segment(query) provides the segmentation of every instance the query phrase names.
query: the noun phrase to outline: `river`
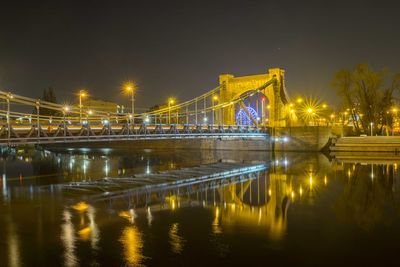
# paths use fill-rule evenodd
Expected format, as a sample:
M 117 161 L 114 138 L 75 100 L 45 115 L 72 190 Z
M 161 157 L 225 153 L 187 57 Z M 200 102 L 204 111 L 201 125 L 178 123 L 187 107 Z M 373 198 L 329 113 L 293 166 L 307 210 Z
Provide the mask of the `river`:
M 319 153 L 289 153 L 173 150 L 142 150 L 138 151 L 103 149 L 67 149 L 56 151 L 20 149 L 1 157 L 0 208 L 0 266 L 232 266 L 355 265 L 382 266 L 397 262 L 400 222 L 399 173 L 396 161 L 356 162 L 335 160 Z M 85 190 L 69 192 L 56 185 L 83 182 L 95 182 L 105 177 L 122 178 L 184 169 L 189 170 L 200 165 L 208 166 L 219 162 L 265 164 L 265 169 L 220 180 L 162 190 L 144 195 L 121 194 L 118 198 L 108 199 L 102 188 L 95 188 L 103 197 L 99 199 L 90 198 Z

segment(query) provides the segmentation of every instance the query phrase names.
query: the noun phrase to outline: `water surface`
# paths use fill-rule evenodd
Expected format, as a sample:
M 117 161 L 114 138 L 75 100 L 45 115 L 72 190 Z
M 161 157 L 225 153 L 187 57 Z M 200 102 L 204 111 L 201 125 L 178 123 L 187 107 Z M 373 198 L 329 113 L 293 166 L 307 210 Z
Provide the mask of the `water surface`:
M 0 199 L 0 266 L 212 266 L 319 265 L 397 265 L 398 242 L 400 236 L 399 203 L 399 176 L 396 161 L 381 162 L 377 164 L 331 161 L 323 155 L 314 153 L 278 154 L 255 152 L 166 151 L 143 150 L 135 152 L 129 151 L 99 150 L 29 151 L 21 150 L 1 158 L 0 165 L 2 175 Z M 152 173 L 214 163 L 219 161 L 240 162 L 263 162 L 267 164 L 266 170 L 230 178 L 225 181 L 211 182 L 186 187 L 169 189 L 157 194 L 128 196 L 111 200 L 91 201 L 78 194 L 72 195 L 51 189 L 48 185 L 72 182 L 94 180 L 106 177 L 127 177 L 135 174 Z

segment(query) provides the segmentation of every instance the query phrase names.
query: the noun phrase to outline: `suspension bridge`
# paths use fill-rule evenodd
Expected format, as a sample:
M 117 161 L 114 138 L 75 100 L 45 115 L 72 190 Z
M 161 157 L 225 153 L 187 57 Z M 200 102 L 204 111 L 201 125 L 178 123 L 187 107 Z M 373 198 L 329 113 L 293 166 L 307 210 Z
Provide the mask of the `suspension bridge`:
M 270 128 L 286 126 L 290 116 L 288 98 L 284 82 L 284 69 L 270 69 L 266 74 L 238 77 L 228 74 L 219 75 L 219 86 L 193 99 L 183 102 L 138 114 L 126 113 L 114 113 L 97 110 L 90 110 L 81 105 L 77 106 L 68 106 L 22 96 L 8 92 L 0 91 L 0 99 L 4 106 L 0 110 L 0 146 L 14 146 L 30 144 L 57 144 L 120 141 L 131 140 L 163 140 L 241 138 L 266 139 L 270 133 Z M 43 110 L 52 111 L 53 116 L 43 115 Z

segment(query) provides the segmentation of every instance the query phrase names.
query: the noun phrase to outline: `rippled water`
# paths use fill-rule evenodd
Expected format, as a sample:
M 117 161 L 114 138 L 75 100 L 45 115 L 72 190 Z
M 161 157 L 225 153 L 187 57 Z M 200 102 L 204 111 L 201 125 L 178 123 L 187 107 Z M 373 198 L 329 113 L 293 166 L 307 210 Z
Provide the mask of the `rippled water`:
M 0 160 L 0 166 L 2 177 L 0 187 L 0 266 L 222 266 L 311 265 L 397 265 L 398 242 L 400 234 L 399 175 L 396 162 L 380 160 L 379 164 L 333 161 L 321 154 L 305 153 L 289 154 L 275 154 L 256 152 L 166 151 L 65 150 L 56 152 L 20 150 L 11 155 L 3 156 Z M 267 169 L 216 182 L 210 182 L 178 188 L 170 188 L 154 194 L 128 195 L 116 199 L 88 200 L 84 193 L 66 194 L 47 185 L 94 180 L 106 177 L 127 177 L 132 175 L 193 167 L 202 164 L 211 164 L 222 160 L 232 162 L 262 162 L 267 164 Z

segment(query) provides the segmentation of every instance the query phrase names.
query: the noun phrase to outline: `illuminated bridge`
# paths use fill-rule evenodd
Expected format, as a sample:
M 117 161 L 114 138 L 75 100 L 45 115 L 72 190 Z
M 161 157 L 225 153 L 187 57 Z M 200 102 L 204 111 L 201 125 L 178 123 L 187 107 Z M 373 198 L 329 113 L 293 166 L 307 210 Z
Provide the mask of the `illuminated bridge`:
M 51 144 L 101 142 L 135 140 L 198 139 L 249 138 L 266 139 L 270 133 L 270 128 L 278 126 L 285 126 L 291 115 L 289 111 L 288 99 L 284 84 L 284 71 L 280 69 L 271 69 L 266 74 L 238 77 L 228 74 L 219 75 L 219 86 L 198 97 L 182 103 L 169 102 L 167 107 L 139 114 L 125 113 L 112 113 L 99 110 L 90 110 L 81 105 L 77 107 L 58 104 L 16 95 L 9 92 L 0 91 L 0 98 L 3 103 L 3 107 L 0 111 L 1 122 L 0 131 L 0 145 Z M 54 116 L 43 115 L 44 111 L 51 111 Z

